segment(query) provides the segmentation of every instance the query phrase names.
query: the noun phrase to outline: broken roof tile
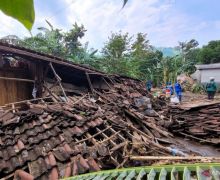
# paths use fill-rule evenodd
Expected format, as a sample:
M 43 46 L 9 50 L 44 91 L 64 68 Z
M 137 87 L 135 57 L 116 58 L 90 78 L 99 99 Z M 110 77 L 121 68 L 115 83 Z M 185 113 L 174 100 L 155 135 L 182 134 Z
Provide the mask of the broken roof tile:
M 93 101 L 89 96 L 81 100 L 79 96 L 74 99 L 81 101 L 76 104 L 72 103 L 65 104 L 64 102 L 60 103 L 30 104 L 29 108 L 22 112 L 19 111 L 14 114 L 9 113 L 6 121 L 10 122 L 4 126 L 0 123 L 1 130 L 0 137 L 2 139 L 0 155 L 0 178 L 4 177 L 7 172 L 14 172 L 19 168 L 24 168 L 28 163 L 28 169 L 33 177 L 39 179 L 57 179 L 87 172 L 100 170 L 100 167 L 108 167 L 108 163 L 110 157 L 109 146 L 113 147 L 112 142 L 116 144 L 121 143 L 122 139 L 118 138 L 119 135 L 112 137 L 115 134 L 122 131 L 113 132 L 109 131 L 105 132 L 106 136 L 98 132 L 95 127 L 99 126 L 100 131 L 104 130 L 107 126 L 101 125 L 104 123 L 108 126 L 108 119 L 113 119 L 116 125 L 120 124 L 123 126 L 124 115 L 122 107 L 124 102 L 127 98 L 131 103 L 133 99 L 124 96 L 129 96 L 134 92 L 125 85 L 119 86 L 118 93 L 117 90 L 105 94 L 106 100 L 103 96 L 101 101 L 96 99 L 101 98 L 95 96 Z M 120 153 L 114 153 L 115 161 L 123 161 L 122 148 Z M 126 138 L 130 138 L 125 131 L 121 135 Z M 17 121 L 12 120 L 16 117 Z M 92 136 L 87 136 L 88 133 Z
M 85 160 L 81 155 L 77 155 L 76 159 L 77 157 L 77 161 L 78 173 L 81 174 L 88 172 L 89 168 L 89 166 Z
M 53 167 L 51 171 L 50 172 L 49 176 L 49 180 L 58 180 L 59 178 L 58 170 L 57 167 Z
M 70 154 L 73 154 L 73 151 L 69 145 L 70 144 L 65 143 L 64 146 L 65 151 Z
M 48 165 L 44 159 L 44 158 L 41 157 L 36 160 L 29 162 L 28 165 L 29 169 L 31 174 L 36 178 L 40 177 L 41 175 L 47 172 L 50 167 Z
M 66 152 L 64 147 L 58 146 L 60 147 L 58 147 L 54 149 L 53 150 L 54 155 L 59 161 L 64 162 L 70 158 L 70 156 L 68 152 Z
M 74 114 L 69 111 L 65 110 L 64 112 L 63 110 L 64 115 L 68 116 L 70 118 L 75 118 Z
M 73 159 L 72 157 L 72 163 L 73 161 L 72 168 L 72 175 L 75 176 L 73 175 L 78 175 L 79 173 L 78 174 L 78 169 L 77 160 L 75 156 Z
M 63 178 L 67 178 L 71 176 L 72 172 L 71 165 L 71 163 L 68 163 L 65 168 L 65 172 Z
M 44 110 L 42 108 L 36 107 L 32 107 L 34 108 L 30 108 L 29 111 L 30 112 L 35 114 L 40 115 L 44 113 Z
M 61 105 L 57 104 L 52 104 L 54 105 L 49 105 L 47 106 L 47 110 L 50 112 L 62 112 L 63 109 Z
M 99 165 L 97 164 L 95 160 L 91 157 L 90 156 L 87 160 L 88 162 L 89 168 L 90 166 L 90 171 L 99 171 L 100 169 Z
M 84 132 L 84 130 L 76 126 L 72 127 L 74 128 L 70 128 L 72 129 L 72 133 L 77 136 L 81 136 Z
M 34 180 L 34 176 L 28 173 L 23 170 L 16 170 L 14 175 L 14 179 L 29 180 Z
M 56 166 L 56 160 L 53 153 L 51 152 L 49 152 L 48 155 L 49 162 L 52 167 L 55 166 Z
M 24 149 L 25 147 L 23 142 L 21 141 L 23 140 L 18 139 L 17 144 L 18 148 L 20 151 Z
M 0 119 L 3 121 L 7 121 L 14 118 L 16 116 L 11 112 L 9 111 L 1 115 Z

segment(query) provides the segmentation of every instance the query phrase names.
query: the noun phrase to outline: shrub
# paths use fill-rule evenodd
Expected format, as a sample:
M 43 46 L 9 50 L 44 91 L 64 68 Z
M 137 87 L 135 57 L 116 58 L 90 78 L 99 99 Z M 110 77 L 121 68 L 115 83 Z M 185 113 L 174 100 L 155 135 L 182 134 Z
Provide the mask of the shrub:
M 195 85 L 194 83 L 191 89 L 191 92 L 196 93 L 204 93 L 205 91 L 205 86 L 199 83 L 195 83 Z

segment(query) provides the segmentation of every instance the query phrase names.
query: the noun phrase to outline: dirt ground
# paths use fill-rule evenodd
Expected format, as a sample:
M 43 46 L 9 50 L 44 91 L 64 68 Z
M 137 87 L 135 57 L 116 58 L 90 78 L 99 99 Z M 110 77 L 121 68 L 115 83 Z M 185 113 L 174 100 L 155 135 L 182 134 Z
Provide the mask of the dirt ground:
M 195 106 L 201 104 L 205 104 L 209 103 L 220 102 L 220 93 L 216 94 L 214 98 L 214 100 L 208 100 L 207 94 L 205 93 L 201 94 L 197 93 L 193 93 L 188 91 L 184 92 L 183 91 L 182 97 L 182 101 L 181 106 Z M 157 92 L 161 92 L 161 89 L 155 88 L 153 89 L 152 90 L 151 94 L 153 94 Z
M 209 99 L 208 101 L 207 94 L 197 94 L 190 92 L 184 92 L 183 94 L 182 101 L 183 99 L 183 103 L 187 103 L 189 102 L 191 103 L 196 102 L 200 101 L 199 102 L 203 101 L 207 102 L 211 102 L 210 101 Z M 220 94 L 218 94 L 220 93 L 216 94 L 214 99 L 215 101 L 219 101 L 220 99 Z

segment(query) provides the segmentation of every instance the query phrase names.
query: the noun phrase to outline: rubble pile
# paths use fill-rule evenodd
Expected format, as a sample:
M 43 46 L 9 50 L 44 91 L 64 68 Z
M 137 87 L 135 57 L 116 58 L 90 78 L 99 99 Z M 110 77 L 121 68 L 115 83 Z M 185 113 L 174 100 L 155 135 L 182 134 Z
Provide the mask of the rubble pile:
M 130 160 L 130 156 L 137 155 L 170 155 L 172 150 L 162 143 L 167 143 L 165 139 L 173 136 L 166 129 L 165 119 L 158 114 L 152 107 L 162 108 L 160 104 L 155 102 L 151 105 L 151 99 L 147 98 L 143 85 L 131 80 L 127 80 L 116 84 L 107 92 L 99 92 L 94 90 L 94 94 L 85 94 L 82 96 L 68 96 L 68 102 L 58 102 L 47 101 L 35 103 L 28 102 L 23 106 L 22 110 L 2 110 L 0 116 L 0 178 L 14 176 L 21 176 L 25 174 L 35 178 L 48 179 L 62 178 L 93 171 L 139 165 L 143 165 L 143 162 L 134 161 Z M 144 164 L 150 164 L 154 162 L 152 160 Z
M 81 96 L 67 96 L 68 102 L 54 102 L 50 100 L 39 101 L 34 103 L 27 102 L 22 104 L 22 109 L 17 108 L 0 111 L 0 178 L 4 178 L 9 179 L 14 176 L 21 178 L 26 176 L 31 178 L 40 179 L 55 179 L 67 177 L 103 169 L 109 169 L 153 164 L 161 160 L 154 160 L 153 156 L 169 156 L 174 154 L 180 156 L 186 155 L 179 151 L 172 149 L 173 136 L 166 127 L 170 126 L 171 121 L 163 116 L 164 102 L 152 99 L 146 92 L 143 84 L 134 80 L 128 79 L 121 79 L 111 86 L 108 91 L 98 91 L 94 89 L 92 93 L 84 94 Z M 142 161 L 138 156 L 150 156 L 151 158 L 147 161 Z
M 193 107 L 189 108 L 171 107 L 169 111 L 169 115 L 171 115 L 174 122 L 171 126 L 170 128 L 173 133 L 179 134 L 193 139 L 197 141 L 199 141 L 203 143 L 207 143 L 215 145 L 219 145 L 220 143 L 219 135 L 220 133 L 220 103 L 218 102 L 213 102 L 215 103 L 210 103 L 204 104 L 206 103 Z

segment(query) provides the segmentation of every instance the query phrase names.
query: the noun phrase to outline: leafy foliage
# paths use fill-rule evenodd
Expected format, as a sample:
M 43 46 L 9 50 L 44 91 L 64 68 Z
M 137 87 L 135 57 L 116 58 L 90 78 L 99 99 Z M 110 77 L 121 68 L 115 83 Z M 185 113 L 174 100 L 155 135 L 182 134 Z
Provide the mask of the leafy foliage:
M 63 39 L 63 35 L 59 29 L 54 29 L 53 26 L 50 25 L 50 29 L 43 27 L 38 28 L 38 30 L 41 32 L 34 36 L 29 38 L 25 38 L 22 42 L 23 46 L 34 50 L 59 56 L 63 57 L 65 53 L 64 54 Z
M 209 45 L 203 46 L 204 47 L 200 49 L 200 50 L 198 54 L 198 58 L 197 56 L 199 62 L 206 64 L 215 63 L 220 63 L 220 40 L 215 40 L 217 41 L 211 41 L 207 44 Z
M 85 26 L 75 23 L 69 31 L 64 32 L 60 29 L 54 28 L 50 22 L 46 21 L 48 25 L 48 28 L 42 27 L 38 28 L 39 33 L 34 36 L 28 38 L 20 39 L 10 36 L 4 37 L 6 42 L 14 43 L 31 49 L 61 57 L 78 63 L 90 66 L 105 72 L 113 74 L 115 73 L 129 76 L 143 80 L 152 80 L 156 86 L 162 83 L 167 83 L 168 81 L 175 82 L 178 75 L 182 73 L 189 74 L 193 73 L 196 70 L 194 65 L 204 61 L 204 59 L 209 63 L 212 62 L 218 62 L 219 54 L 219 41 L 211 41 L 208 45 L 201 48 L 197 48 L 198 42 L 193 39 L 187 42 L 179 42 L 177 49 L 179 49 L 181 53 L 171 57 L 162 55 L 164 54 L 152 46 L 147 38 L 147 34 L 139 33 L 135 36 L 131 36 L 127 33 L 117 32 L 110 35 L 102 48 L 101 52 L 93 48 L 89 48 L 89 43 L 82 44 L 80 41 L 85 35 L 86 31 Z M 194 91 L 198 91 L 199 87 L 195 87 Z M 210 57 L 210 58 L 203 58 L 206 57 Z
M 197 83 L 193 85 L 191 91 L 194 93 L 204 93 L 206 91 L 204 86 L 202 84 L 198 83 Z
M 35 19 L 34 3 L 33 0 L 1 0 L 0 3 L 0 10 L 7 15 L 12 17 L 16 19 L 20 22 L 29 30 L 31 30 Z
M 125 74 L 127 71 L 126 62 L 127 64 L 127 59 L 129 55 L 130 45 L 131 38 L 128 35 L 128 33 L 124 34 L 123 35 L 120 31 L 119 33 L 112 33 L 108 40 L 105 44 L 102 50 L 103 60 L 103 66 L 105 66 L 105 70 L 108 72 L 113 73 Z

